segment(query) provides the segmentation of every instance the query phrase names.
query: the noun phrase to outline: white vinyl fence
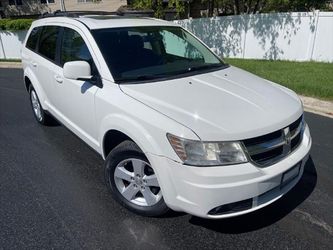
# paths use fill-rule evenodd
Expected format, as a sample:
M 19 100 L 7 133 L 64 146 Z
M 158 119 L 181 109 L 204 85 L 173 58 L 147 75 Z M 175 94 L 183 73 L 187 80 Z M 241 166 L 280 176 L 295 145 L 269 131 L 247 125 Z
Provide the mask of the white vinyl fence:
M 333 62 L 333 12 L 321 12 L 317 11 L 308 13 L 278 13 L 232 16 L 180 20 L 174 21 L 192 32 L 210 47 L 214 49 L 216 53 L 225 57 L 260 59 L 277 59 L 288 60 L 307 61 L 311 60 L 318 61 Z
M 333 62 L 333 12 L 321 12 L 317 11 L 308 13 L 277 13 L 250 15 L 204 18 L 180 20 L 174 21 L 191 31 L 219 54 L 225 57 L 262 59 L 277 59 L 307 61 L 311 60 L 318 61 Z M 27 31 L 12 32 L 4 31 L 0 31 L 0 59 L 19 59 L 21 46 Z
M 27 31 L 19 31 L 15 32 L 5 31 L 0 30 L 0 59 L 19 59 L 21 58 L 20 53 L 23 41 L 24 41 Z

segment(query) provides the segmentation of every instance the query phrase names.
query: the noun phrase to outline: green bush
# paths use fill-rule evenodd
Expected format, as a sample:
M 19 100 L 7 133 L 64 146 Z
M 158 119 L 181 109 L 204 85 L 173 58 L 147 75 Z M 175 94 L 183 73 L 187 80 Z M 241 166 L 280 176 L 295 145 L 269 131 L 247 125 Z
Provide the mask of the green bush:
M 0 19 L 0 30 L 16 31 L 21 30 L 28 30 L 31 25 L 31 23 L 35 20 L 33 19 Z

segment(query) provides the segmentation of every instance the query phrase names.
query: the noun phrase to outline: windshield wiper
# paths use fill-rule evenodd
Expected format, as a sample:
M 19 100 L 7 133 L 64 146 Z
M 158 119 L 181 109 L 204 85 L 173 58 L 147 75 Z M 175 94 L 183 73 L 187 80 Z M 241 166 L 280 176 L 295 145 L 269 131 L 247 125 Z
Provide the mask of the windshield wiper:
M 190 73 L 192 72 L 205 70 L 216 69 L 220 68 L 221 69 L 229 67 L 229 65 L 227 64 L 223 64 L 218 63 L 214 64 L 207 64 L 199 66 L 194 66 L 190 67 L 180 70 L 171 73 L 174 75 L 177 75 Z
M 225 66 L 225 65 L 218 63 L 216 64 L 208 64 L 200 66 L 196 66 L 190 67 L 186 70 L 189 72 L 197 71 L 202 70 L 217 68 L 221 68 Z
M 140 81 L 144 81 L 156 79 L 165 77 L 166 76 L 168 75 L 164 74 L 158 74 L 156 75 L 142 75 L 130 77 L 125 77 L 118 79 L 115 80 L 118 82 L 125 82 Z
M 215 63 L 217 64 L 207 64 L 199 66 L 188 67 L 187 69 L 182 69 L 182 70 L 165 73 L 161 74 L 151 75 L 144 75 L 124 77 L 116 79 L 115 79 L 117 83 L 136 82 L 142 82 L 156 79 L 163 78 L 174 77 L 178 75 L 183 74 L 189 73 L 197 71 L 206 70 L 217 68 L 225 68 L 229 66 L 226 64 Z

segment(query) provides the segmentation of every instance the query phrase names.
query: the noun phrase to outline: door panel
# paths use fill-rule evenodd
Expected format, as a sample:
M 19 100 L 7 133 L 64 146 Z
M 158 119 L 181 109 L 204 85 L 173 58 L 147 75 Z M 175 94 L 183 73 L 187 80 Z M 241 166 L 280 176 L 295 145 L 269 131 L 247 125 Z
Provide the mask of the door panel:
M 68 125 L 80 136 L 88 140 L 87 143 L 95 149 L 98 143 L 97 138 L 95 124 L 95 107 L 94 105 L 95 95 L 99 88 L 90 82 L 86 81 L 66 79 L 63 75 L 63 64 L 69 61 L 83 60 L 88 62 L 92 67 L 93 71 L 95 70 L 93 61 L 88 48 L 85 42 L 79 33 L 69 28 L 63 27 L 62 44 L 60 52 L 60 63 L 61 67 L 53 74 L 53 80 L 55 88 L 55 95 L 57 98 L 54 102 L 58 113 L 62 116 L 62 120 Z
M 54 100 L 54 92 L 53 75 L 55 71 L 59 66 L 56 65 L 56 56 L 57 42 L 60 29 L 58 26 L 44 26 L 39 37 L 39 42 L 36 51 L 38 55 L 34 55 L 30 61 L 31 67 L 38 77 L 39 82 L 47 96 L 47 100 L 51 105 Z

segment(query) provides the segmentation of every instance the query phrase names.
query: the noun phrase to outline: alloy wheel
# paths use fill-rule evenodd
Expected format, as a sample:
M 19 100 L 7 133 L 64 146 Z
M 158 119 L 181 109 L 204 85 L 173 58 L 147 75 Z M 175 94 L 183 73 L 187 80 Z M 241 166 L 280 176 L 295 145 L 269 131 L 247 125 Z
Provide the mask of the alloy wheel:
M 40 104 L 37 96 L 35 91 L 33 90 L 31 90 L 30 97 L 31 97 L 31 101 L 33 109 L 34 112 L 38 121 L 41 121 L 43 118 Z
M 138 159 L 132 158 L 121 161 L 116 167 L 114 174 L 114 178 L 116 186 L 121 195 L 127 200 L 137 205 L 142 206 L 152 206 L 156 204 L 160 201 L 162 197 L 162 193 L 160 188 L 158 182 L 157 178 L 153 170 L 148 162 Z

